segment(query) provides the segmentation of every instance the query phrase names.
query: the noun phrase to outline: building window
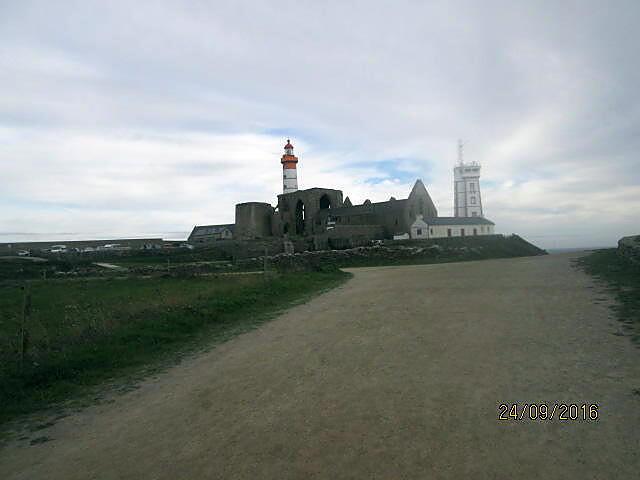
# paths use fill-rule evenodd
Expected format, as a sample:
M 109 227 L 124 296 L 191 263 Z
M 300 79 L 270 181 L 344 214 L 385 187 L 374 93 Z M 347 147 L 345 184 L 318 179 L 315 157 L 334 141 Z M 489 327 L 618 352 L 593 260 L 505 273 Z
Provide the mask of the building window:
M 447 236 L 450 237 L 452 236 L 452 231 L 449 227 L 449 229 L 447 229 Z
M 422 230 L 423 229 L 419 228 L 417 230 L 417 235 L 420 236 L 422 235 Z
M 473 196 L 471 197 L 470 198 L 470 203 L 472 204 L 476 204 L 476 198 L 477 197 Z
M 331 202 L 329 196 L 325 194 L 320 198 L 319 205 L 320 209 L 327 209 L 331 208 Z
M 461 236 L 465 236 L 465 229 L 463 228 L 459 231 L 461 232 Z
M 473 217 L 477 217 L 477 212 L 475 211 L 473 211 L 472 214 Z
M 469 189 L 471 192 L 475 192 L 476 191 L 475 188 L 475 183 L 470 183 L 469 185 Z
M 433 235 L 433 228 L 430 228 L 430 234 Z
M 474 236 L 477 235 L 477 230 L 475 227 L 473 230 L 473 234 Z

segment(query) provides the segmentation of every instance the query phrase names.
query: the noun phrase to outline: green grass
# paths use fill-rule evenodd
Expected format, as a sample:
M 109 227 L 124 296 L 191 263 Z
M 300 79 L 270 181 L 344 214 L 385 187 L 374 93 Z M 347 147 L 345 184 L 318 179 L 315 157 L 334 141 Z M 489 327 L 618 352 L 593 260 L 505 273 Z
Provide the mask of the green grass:
M 349 275 L 339 271 L 328 271 L 265 276 L 257 274 L 180 278 L 127 278 L 43 280 L 30 281 L 32 312 L 28 323 L 29 339 L 28 355 L 22 369 L 19 360 L 19 336 L 23 294 L 17 283 L 0 285 L 0 424 L 24 413 L 30 413 L 77 395 L 102 382 L 164 360 L 179 352 L 192 351 L 196 346 L 216 344 L 255 327 L 288 305 L 344 281 Z
M 193 250 L 183 249 L 151 250 L 134 250 L 119 252 L 96 252 L 87 257 L 95 260 L 92 261 L 103 261 L 120 265 L 132 266 L 153 265 L 166 265 L 168 260 L 173 264 L 204 262 L 228 262 L 233 259 L 227 249 L 214 246 L 205 246 Z
M 615 248 L 596 251 L 579 259 L 578 263 L 585 271 L 606 282 L 617 298 L 618 304 L 614 309 L 619 320 L 628 326 L 633 341 L 640 344 L 640 266 L 635 265 L 617 255 Z

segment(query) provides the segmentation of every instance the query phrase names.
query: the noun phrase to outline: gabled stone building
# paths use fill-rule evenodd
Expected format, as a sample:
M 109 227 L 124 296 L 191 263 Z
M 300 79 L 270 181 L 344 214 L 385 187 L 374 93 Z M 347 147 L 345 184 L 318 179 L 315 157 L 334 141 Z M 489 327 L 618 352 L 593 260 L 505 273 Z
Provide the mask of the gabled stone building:
M 393 198 L 384 202 L 372 202 L 367 200 L 361 205 L 345 206 L 328 210 L 325 214 L 331 224 L 337 228 L 357 225 L 362 226 L 381 226 L 385 238 L 390 238 L 401 233 L 408 232 L 417 215 L 432 217 L 437 217 L 437 210 L 422 181 L 417 179 L 407 199 L 397 199 Z

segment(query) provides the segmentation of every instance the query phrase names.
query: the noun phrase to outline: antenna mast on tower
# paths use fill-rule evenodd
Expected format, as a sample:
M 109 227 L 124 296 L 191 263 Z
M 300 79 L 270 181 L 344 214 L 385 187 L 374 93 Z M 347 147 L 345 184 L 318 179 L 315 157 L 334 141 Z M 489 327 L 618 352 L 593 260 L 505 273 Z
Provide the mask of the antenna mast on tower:
M 458 162 L 461 166 L 463 163 L 463 149 L 464 145 L 462 140 L 460 138 L 458 141 Z

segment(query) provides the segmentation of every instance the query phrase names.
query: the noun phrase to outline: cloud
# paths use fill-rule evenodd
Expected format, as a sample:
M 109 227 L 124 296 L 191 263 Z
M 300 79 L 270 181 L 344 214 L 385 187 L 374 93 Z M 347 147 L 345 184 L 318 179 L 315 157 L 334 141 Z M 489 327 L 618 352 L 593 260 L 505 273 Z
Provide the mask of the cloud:
M 500 232 L 521 232 L 548 246 L 583 246 L 609 244 L 637 228 L 640 175 L 638 168 L 640 109 L 636 93 L 640 72 L 634 62 L 640 40 L 634 21 L 640 11 L 637 2 L 617 2 L 616 9 L 601 2 L 399 2 L 345 2 L 328 5 L 321 2 L 138 2 L 133 10 L 128 2 L 22 2 L 2 4 L 0 15 L 0 240 L 14 240 L 16 232 L 103 234 L 111 235 L 187 231 L 196 223 L 232 222 L 235 203 L 253 200 L 274 202 L 281 185 L 279 158 L 284 138 L 291 135 L 300 158 L 300 185 L 340 188 L 355 201 L 406 197 L 415 178 L 424 179 L 441 215 L 452 214 L 452 169 L 458 136 L 466 139 L 466 158 L 483 163 L 483 205 Z

